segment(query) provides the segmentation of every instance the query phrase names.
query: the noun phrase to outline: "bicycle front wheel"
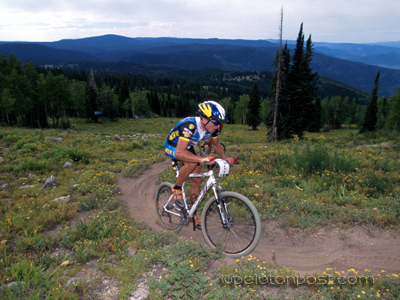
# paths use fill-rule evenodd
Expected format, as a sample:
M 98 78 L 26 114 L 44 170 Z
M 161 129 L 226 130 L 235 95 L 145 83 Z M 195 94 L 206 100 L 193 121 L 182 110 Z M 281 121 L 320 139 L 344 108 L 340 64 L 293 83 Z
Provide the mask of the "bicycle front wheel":
M 183 227 L 184 224 L 181 215 L 180 208 L 176 207 L 172 198 L 170 201 L 172 194 L 171 190 L 172 184 L 167 182 L 164 182 L 158 186 L 155 199 L 156 212 L 160 219 L 164 227 L 165 227 L 169 230 L 173 230 L 177 233 L 179 233 Z
M 240 257 L 248 254 L 252 252 L 258 244 L 261 234 L 261 222 L 259 214 L 256 208 L 248 198 L 240 194 L 233 192 L 222 192 L 221 195 L 224 201 L 221 201 L 221 206 L 222 212 L 226 220 L 226 225 L 223 224 L 215 196 L 207 202 L 203 210 L 201 218 L 202 230 L 203 236 L 207 243 L 212 248 L 217 248 L 222 251 L 225 255 L 234 258 Z

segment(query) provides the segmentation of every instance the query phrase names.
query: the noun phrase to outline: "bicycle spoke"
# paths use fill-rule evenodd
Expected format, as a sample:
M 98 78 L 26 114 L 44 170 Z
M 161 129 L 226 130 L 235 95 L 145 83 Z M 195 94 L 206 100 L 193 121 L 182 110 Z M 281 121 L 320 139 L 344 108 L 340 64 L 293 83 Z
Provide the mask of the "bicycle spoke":
M 159 188 L 157 193 L 156 200 L 156 209 L 160 219 L 162 223 L 167 229 L 179 231 L 182 227 L 182 223 L 181 219 L 180 212 L 174 205 L 172 205 L 170 200 L 171 196 L 171 186 L 166 184 L 162 184 Z M 168 209 L 167 211 L 165 207 L 169 200 Z

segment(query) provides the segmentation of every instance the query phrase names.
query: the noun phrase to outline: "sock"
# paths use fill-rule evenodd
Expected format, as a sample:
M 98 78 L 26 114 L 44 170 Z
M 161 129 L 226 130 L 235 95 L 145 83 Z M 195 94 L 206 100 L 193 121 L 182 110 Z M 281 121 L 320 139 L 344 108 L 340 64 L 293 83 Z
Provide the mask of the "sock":
M 175 184 L 173 187 L 175 189 L 181 190 L 182 188 L 182 187 Z

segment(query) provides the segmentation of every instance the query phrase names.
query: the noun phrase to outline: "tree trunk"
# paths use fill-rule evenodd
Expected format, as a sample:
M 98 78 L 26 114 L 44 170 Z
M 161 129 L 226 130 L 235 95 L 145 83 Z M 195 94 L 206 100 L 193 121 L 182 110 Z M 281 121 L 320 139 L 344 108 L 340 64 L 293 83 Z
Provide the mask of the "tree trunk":
M 275 98 L 275 106 L 274 117 L 272 134 L 270 138 L 270 141 L 278 141 L 277 119 L 279 105 L 279 101 L 280 81 L 281 61 L 282 57 L 282 39 L 283 11 L 283 7 L 281 11 L 280 33 L 280 45 L 278 58 L 277 73 L 276 95 Z

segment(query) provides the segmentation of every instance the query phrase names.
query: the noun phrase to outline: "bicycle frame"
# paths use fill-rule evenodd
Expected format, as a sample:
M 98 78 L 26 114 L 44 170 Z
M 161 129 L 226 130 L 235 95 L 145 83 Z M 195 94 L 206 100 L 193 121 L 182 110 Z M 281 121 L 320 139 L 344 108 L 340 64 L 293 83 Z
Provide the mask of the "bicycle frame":
M 198 196 L 189 211 L 188 206 L 187 199 L 185 193 L 184 188 L 186 181 L 182 184 L 182 192 L 184 200 L 185 206 L 184 211 L 188 214 L 187 218 L 192 218 L 198 206 L 203 199 L 204 196 L 211 187 L 218 202 L 219 198 L 217 190 L 217 182 L 215 178 L 213 170 L 209 168 L 209 171 L 205 173 L 193 173 L 189 175 L 189 178 L 201 178 L 208 177 L 207 182 L 203 186 Z M 175 215 L 180 216 L 180 214 L 170 210 L 167 207 L 170 203 L 173 198 L 173 194 L 171 196 L 163 208 L 167 212 Z M 174 168 L 176 172 L 177 178 L 179 174 L 179 169 L 178 169 L 177 164 Z M 223 215 L 221 215 L 223 219 L 223 223 L 226 224 L 225 219 Z
M 204 185 L 195 201 L 192 205 L 191 209 L 189 211 L 189 218 L 193 216 L 197 208 L 204 196 L 211 187 L 214 192 L 215 196 L 218 200 L 218 196 L 216 188 L 217 183 L 212 170 L 210 170 L 206 173 L 194 173 L 189 175 L 189 178 L 194 178 L 209 177 L 207 181 Z M 184 190 L 185 181 L 182 187 L 182 190 L 184 199 L 186 200 L 186 196 Z M 187 204 L 187 200 L 186 202 L 185 200 L 185 208 L 187 212 L 188 209 Z

